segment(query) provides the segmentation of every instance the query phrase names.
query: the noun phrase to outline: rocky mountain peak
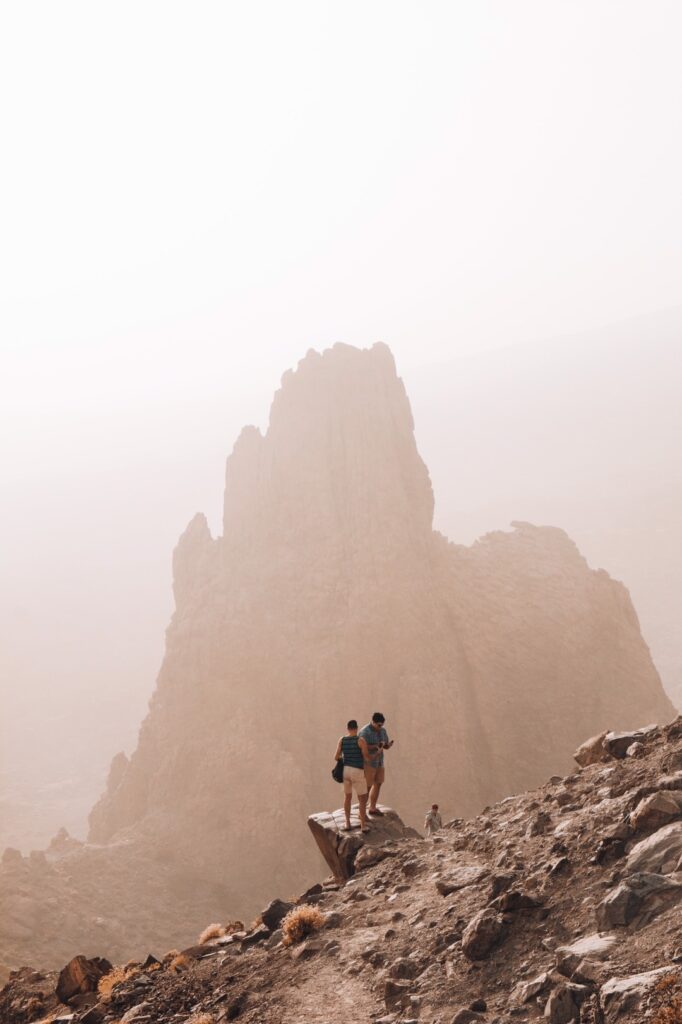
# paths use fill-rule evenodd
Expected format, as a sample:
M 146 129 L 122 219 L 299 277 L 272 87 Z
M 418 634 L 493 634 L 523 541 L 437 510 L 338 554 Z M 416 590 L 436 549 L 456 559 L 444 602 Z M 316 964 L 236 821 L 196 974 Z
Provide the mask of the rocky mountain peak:
M 409 402 L 388 347 L 380 343 L 365 351 L 339 343 L 320 354 L 311 350 L 294 371 L 286 373 L 272 403 L 268 431 L 263 435 L 253 427 L 243 430 L 227 463 L 224 514 L 224 537 L 231 559 L 239 560 L 247 551 L 264 544 L 277 547 L 286 538 L 287 545 L 300 549 L 303 558 L 308 551 L 338 559 L 366 553 L 369 547 L 385 552 L 401 547 L 423 546 L 430 542 L 433 511 L 433 495 L 427 470 L 417 451 Z

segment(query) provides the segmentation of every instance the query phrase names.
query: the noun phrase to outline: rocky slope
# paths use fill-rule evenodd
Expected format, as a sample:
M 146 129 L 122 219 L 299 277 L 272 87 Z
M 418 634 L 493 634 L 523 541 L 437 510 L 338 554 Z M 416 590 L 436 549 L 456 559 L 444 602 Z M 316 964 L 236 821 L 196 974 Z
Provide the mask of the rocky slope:
M 92 811 L 89 844 L 53 863 L 53 906 L 36 905 L 29 887 L 17 893 L 15 876 L 0 872 L 0 886 L 19 902 L 8 928 L 0 924 L 0 963 L 36 958 L 48 967 L 62 959 L 78 935 L 67 918 L 75 906 L 88 928 L 87 954 L 106 944 L 114 957 L 137 955 L 152 941 L 184 945 L 209 913 L 248 917 L 272 888 L 294 892 L 317 867 L 302 824 L 311 808 L 327 804 L 336 785 L 329 778 L 330 757 L 347 718 L 365 719 L 380 707 L 397 742 L 390 754 L 385 799 L 398 803 L 407 823 L 416 824 L 427 805 L 437 799 L 447 813 L 462 816 L 567 767 L 574 747 L 585 734 L 638 721 L 666 721 L 674 716 L 645 644 L 626 588 L 590 568 L 563 531 L 516 522 L 512 533 L 491 533 L 469 548 L 452 544 L 432 529 L 433 497 L 428 472 L 417 451 L 408 399 L 386 345 L 362 351 L 339 344 L 321 355 L 312 351 L 284 380 L 273 402 L 267 434 L 247 427 L 227 462 L 223 536 L 213 539 L 203 516 L 193 518 L 175 550 L 173 562 L 176 606 L 155 693 L 133 757 L 114 760 L 106 793 Z
M 367 844 L 341 837 L 327 815 L 312 824 L 326 831 L 330 854 L 345 856 L 354 874 L 344 885 L 332 877 L 303 893 L 295 906 L 274 899 L 248 930 L 235 923 L 193 947 L 112 971 L 109 962 L 75 960 L 60 975 L 23 968 L 0 993 L 0 1018 L 4 1024 L 29 1024 L 42 1019 L 104 1024 L 153 1021 L 157 1024 L 214 1024 L 237 1019 L 245 1024 L 293 1024 L 340 1019 L 433 1024 L 502 1024 L 544 1018 L 550 1024 L 654 1020 L 655 1024 L 680 1024 L 682 1010 L 682 730 L 682 717 L 667 727 L 598 737 L 577 753 L 584 766 L 533 791 L 499 802 L 471 820 L 454 819 L 433 839 L 413 838 L 392 815 Z M 290 933 L 287 922 L 303 907 L 317 916 L 308 935 Z M 59 1003 L 54 991 L 58 985 L 66 1003 Z

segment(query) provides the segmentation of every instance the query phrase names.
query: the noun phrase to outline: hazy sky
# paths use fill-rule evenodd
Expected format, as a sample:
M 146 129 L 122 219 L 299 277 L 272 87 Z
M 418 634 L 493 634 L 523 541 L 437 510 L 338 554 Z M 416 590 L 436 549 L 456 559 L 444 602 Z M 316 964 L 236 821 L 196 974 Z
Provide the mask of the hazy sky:
M 198 2 L 70 3 L 6 3 L 0 12 L 0 387 L 2 680 L 6 690 L 47 693 L 56 708 L 65 677 L 89 696 L 111 685 L 149 688 L 161 654 L 172 544 L 191 515 L 201 508 L 218 527 L 225 456 L 244 422 L 264 423 L 279 376 L 306 352 L 340 340 L 365 346 L 381 338 L 392 346 L 401 373 L 471 352 L 571 333 L 680 303 L 682 267 L 682 63 L 679 58 L 682 7 L 677 0 L 468 0 L 464 2 Z

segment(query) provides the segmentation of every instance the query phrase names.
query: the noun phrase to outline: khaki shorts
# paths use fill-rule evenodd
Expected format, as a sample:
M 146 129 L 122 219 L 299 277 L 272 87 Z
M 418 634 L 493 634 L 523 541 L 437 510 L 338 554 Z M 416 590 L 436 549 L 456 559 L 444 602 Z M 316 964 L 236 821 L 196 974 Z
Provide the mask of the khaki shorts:
M 383 784 L 385 776 L 385 771 L 384 766 L 376 768 L 366 765 L 364 768 L 365 777 L 367 782 L 367 785 L 371 787 L 375 783 L 379 785 Z
M 358 797 L 366 795 L 368 791 L 367 783 L 363 768 L 348 766 L 344 766 L 343 775 L 343 785 L 345 794 L 352 794 L 353 789 Z

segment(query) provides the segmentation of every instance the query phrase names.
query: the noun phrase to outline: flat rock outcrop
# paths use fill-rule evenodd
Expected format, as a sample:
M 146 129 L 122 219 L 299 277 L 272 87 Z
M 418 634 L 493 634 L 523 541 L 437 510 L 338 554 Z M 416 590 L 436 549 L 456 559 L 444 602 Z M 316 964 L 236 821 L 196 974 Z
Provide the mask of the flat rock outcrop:
M 345 819 L 342 808 L 332 812 L 322 812 L 309 816 L 308 825 L 320 851 L 335 878 L 345 882 L 356 873 L 356 860 L 362 851 L 360 866 L 376 863 L 385 856 L 393 854 L 393 847 L 405 838 L 419 838 L 418 833 L 412 828 L 406 826 L 394 810 L 383 805 L 378 805 L 384 816 L 373 818 L 370 832 L 363 834 L 360 830 L 360 824 L 355 804 L 351 818 L 352 832 L 344 831 Z
M 494 531 L 468 547 L 450 543 L 432 528 L 434 500 L 428 473 L 416 447 L 410 404 L 388 348 L 380 343 L 366 351 L 339 344 L 321 354 L 312 351 L 283 379 L 272 405 L 268 430 L 244 429 L 227 462 L 222 537 L 213 537 L 204 516 L 193 518 L 173 554 L 175 611 L 167 632 L 165 657 L 136 749 L 129 760 L 117 757 L 105 792 L 91 813 L 89 846 L 64 852 L 80 869 L 53 866 L 105 944 L 125 938 L 131 955 L 143 955 L 148 941 L 141 877 L 152 875 L 165 914 L 157 939 L 183 947 L 202 927 L 210 904 L 219 916 L 248 918 L 273 890 L 296 892 L 319 866 L 304 829 L 311 808 L 329 806 L 334 789 L 327 768 L 345 721 L 383 710 L 396 745 L 388 754 L 384 796 L 410 825 L 421 825 L 424 809 L 437 799 L 447 813 L 468 816 L 507 794 L 528 789 L 555 772 L 568 771 L 573 750 L 587 736 L 673 718 L 625 586 L 592 569 L 563 530 L 516 522 L 511 532 Z M 54 907 L 40 907 L 39 920 L 17 917 L 13 940 L 0 930 L 0 959 L 13 965 L 49 948 L 55 961 L 75 938 L 64 917 L 75 902 L 56 895 Z M 107 861 L 107 850 L 130 885 L 116 906 L 90 882 L 93 858 Z M 59 948 L 42 941 L 47 929 L 61 944 Z

